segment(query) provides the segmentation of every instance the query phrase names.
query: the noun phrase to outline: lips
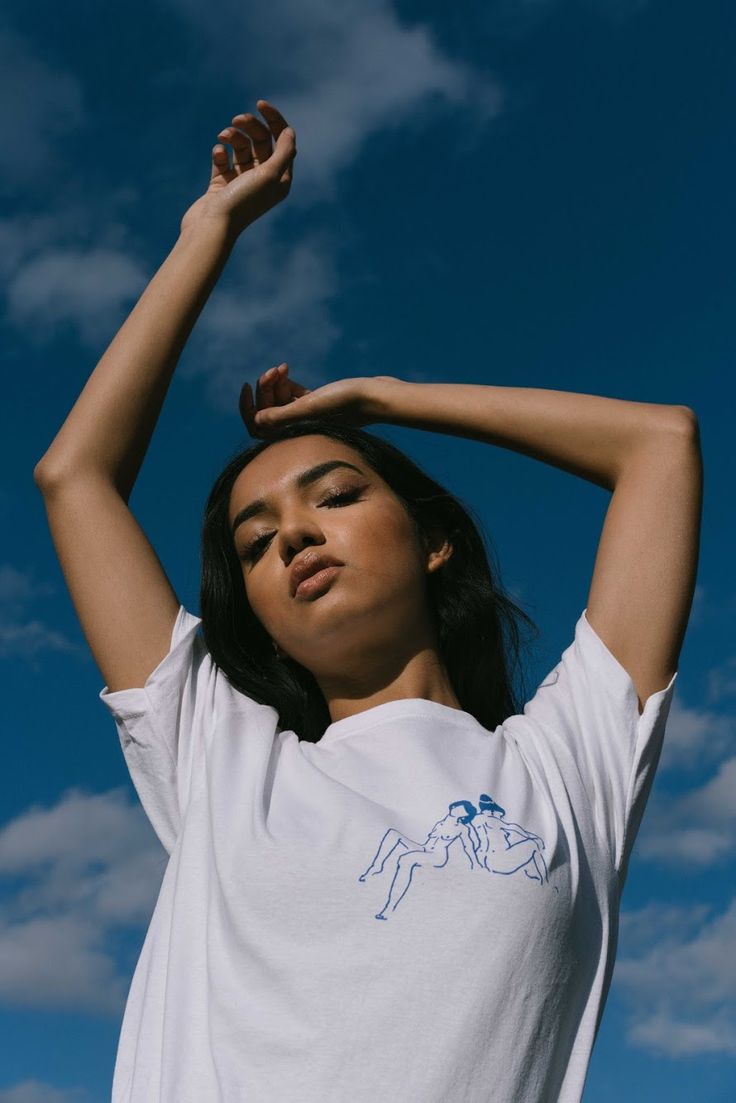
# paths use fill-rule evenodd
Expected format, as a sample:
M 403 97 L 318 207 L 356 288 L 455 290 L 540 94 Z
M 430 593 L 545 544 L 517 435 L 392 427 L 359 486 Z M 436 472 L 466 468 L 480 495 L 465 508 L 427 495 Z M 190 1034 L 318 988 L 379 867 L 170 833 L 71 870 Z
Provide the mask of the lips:
M 327 567 L 345 565 L 340 561 L 330 555 L 314 552 L 307 552 L 294 562 L 291 571 L 290 579 L 291 597 L 295 596 L 299 584 L 305 579 Z

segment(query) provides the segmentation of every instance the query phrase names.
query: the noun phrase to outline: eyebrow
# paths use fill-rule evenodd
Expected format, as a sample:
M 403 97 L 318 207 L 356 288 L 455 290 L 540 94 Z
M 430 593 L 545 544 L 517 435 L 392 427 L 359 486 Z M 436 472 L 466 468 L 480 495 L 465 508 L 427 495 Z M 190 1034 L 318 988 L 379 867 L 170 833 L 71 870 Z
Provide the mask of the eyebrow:
M 307 469 L 296 476 L 292 483 L 297 489 L 302 489 L 315 482 L 334 469 L 340 467 L 349 468 L 364 476 L 364 472 L 360 468 L 349 462 L 338 460 L 324 462 Z M 268 506 L 266 499 L 256 499 L 237 513 L 232 523 L 230 534 L 234 535 L 236 529 L 245 521 L 267 510 Z

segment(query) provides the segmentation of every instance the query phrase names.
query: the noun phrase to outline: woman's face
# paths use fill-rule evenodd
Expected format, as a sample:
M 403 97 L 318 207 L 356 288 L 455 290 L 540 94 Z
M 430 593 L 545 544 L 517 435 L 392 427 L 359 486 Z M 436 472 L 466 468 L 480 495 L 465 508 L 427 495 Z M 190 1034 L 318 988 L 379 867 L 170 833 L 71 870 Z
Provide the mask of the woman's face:
M 380 664 L 380 656 L 396 649 L 397 638 L 410 647 L 414 641 L 426 642 L 430 631 L 426 601 L 426 572 L 441 564 L 441 558 L 425 552 L 400 501 L 357 451 L 329 437 L 316 434 L 275 442 L 244 468 L 232 488 L 229 518 L 235 550 L 242 563 L 243 579 L 249 604 L 269 635 L 285 653 L 319 677 L 341 670 L 345 675 Z M 292 567 L 308 552 L 331 555 L 341 564 L 324 584 L 310 594 L 292 594 Z M 257 499 L 265 503 L 259 511 L 239 521 L 237 516 Z M 300 487 L 296 479 L 325 464 L 335 465 L 306 479 Z

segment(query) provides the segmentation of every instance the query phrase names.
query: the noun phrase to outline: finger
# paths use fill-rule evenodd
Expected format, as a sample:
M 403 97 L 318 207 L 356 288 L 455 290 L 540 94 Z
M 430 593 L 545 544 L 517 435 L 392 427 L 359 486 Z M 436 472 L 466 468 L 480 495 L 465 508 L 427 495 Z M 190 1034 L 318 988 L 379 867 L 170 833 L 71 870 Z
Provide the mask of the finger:
M 246 382 L 241 389 L 239 400 L 239 411 L 242 419 L 249 431 L 252 425 L 255 408 L 252 391 L 250 384 Z
M 250 435 L 254 438 L 262 440 L 266 439 L 266 435 L 264 431 L 265 426 L 256 424 L 256 414 L 262 415 L 263 411 L 257 410 L 254 400 L 251 385 L 246 382 L 241 390 L 239 403 L 241 416 Z
M 294 169 L 288 162 L 296 156 L 296 136 L 293 128 L 289 126 L 283 115 L 268 101 L 261 99 L 256 101 L 256 105 L 266 119 L 276 142 L 276 148 L 273 154 L 282 149 L 279 139 L 287 131 L 290 139 L 283 151 L 283 160 L 279 160 L 279 169 L 278 176 L 281 177 L 287 169 L 289 182 Z
M 274 379 L 274 390 L 275 404 L 280 406 L 289 404 L 305 394 L 309 393 L 308 390 L 288 377 L 288 363 L 283 362 L 274 369 L 275 374 Z
M 261 374 L 257 382 L 256 393 L 256 404 L 258 410 L 275 405 L 274 385 L 276 374 L 273 368 Z
M 227 150 L 220 144 L 213 146 L 212 153 L 211 182 L 217 177 L 230 178 L 233 174 L 232 169 L 230 168 Z
M 246 382 L 241 389 L 240 398 L 240 406 L 242 415 L 251 419 L 255 413 L 256 407 L 251 384 Z
M 307 402 L 307 395 L 284 405 L 277 405 L 255 412 L 255 422 L 259 430 L 308 416 L 310 408 Z
M 228 142 L 233 146 L 233 171 L 244 171 L 251 168 L 255 162 L 250 138 L 235 127 L 226 127 L 217 137 Z
M 292 402 L 299 398 L 311 393 L 310 389 L 305 387 L 294 380 L 288 377 L 288 364 L 285 364 L 283 378 L 286 385 L 284 392 L 285 396 L 285 402 Z
M 275 138 L 288 126 L 286 119 L 270 102 L 263 99 L 256 100 L 256 105 L 261 113 L 266 119 L 271 131 Z
M 264 405 L 264 387 L 268 372 L 263 372 L 256 380 L 255 396 L 256 408 L 259 409 Z
M 284 183 L 291 183 L 293 176 L 293 162 L 297 152 L 296 147 L 296 137 L 293 128 L 287 126 L 279 135 L 273 152 L 268 162 L 269 168 L 275 178 Z
M 288 366 L 285 362 L 277 366 L 275 380 L 275 396 L 278 404 L 281 405 L 291 402 L 292 398 L 290 383 L 288 377 Z
M 272 154 L 272 136 L 267 126 L 252 113 L 244 113 L 235 116 L 232 120 L 233 125 L 246 133 L 249 139 L 253 141 L 254 156 L 258 163 L 264 163 Z
M 246 382 L 241 390 L 239 401 L 239 406 L 241 417 L 250 435 L 254 437 L 259 436 L 255 421 L 255 414 L 256 410 L 251 385 Z
M 257 385 L 257 394 L 258 398 L 257 405 L 257 409 L 265 408 L 281 404 L 282 400 L 281 365 L 267 370 L 259 378 Z

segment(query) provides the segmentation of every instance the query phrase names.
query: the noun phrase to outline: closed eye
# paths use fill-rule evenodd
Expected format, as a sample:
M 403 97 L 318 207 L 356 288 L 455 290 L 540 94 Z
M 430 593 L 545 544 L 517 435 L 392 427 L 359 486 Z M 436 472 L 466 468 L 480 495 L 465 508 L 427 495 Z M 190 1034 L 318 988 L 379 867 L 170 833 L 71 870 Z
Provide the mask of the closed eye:
M 317 506 L 325 506 L 332 508 L 338 505 L 343 505 L 356 501 L 364 488 L 359 486 L 340 491 L 332 492 L 319 502 Z M 260 556 L 271 538 L 272 533 L 266 533 L 256 538 L 248 544 L 238 556 L 241 561 L 255 562 Z

